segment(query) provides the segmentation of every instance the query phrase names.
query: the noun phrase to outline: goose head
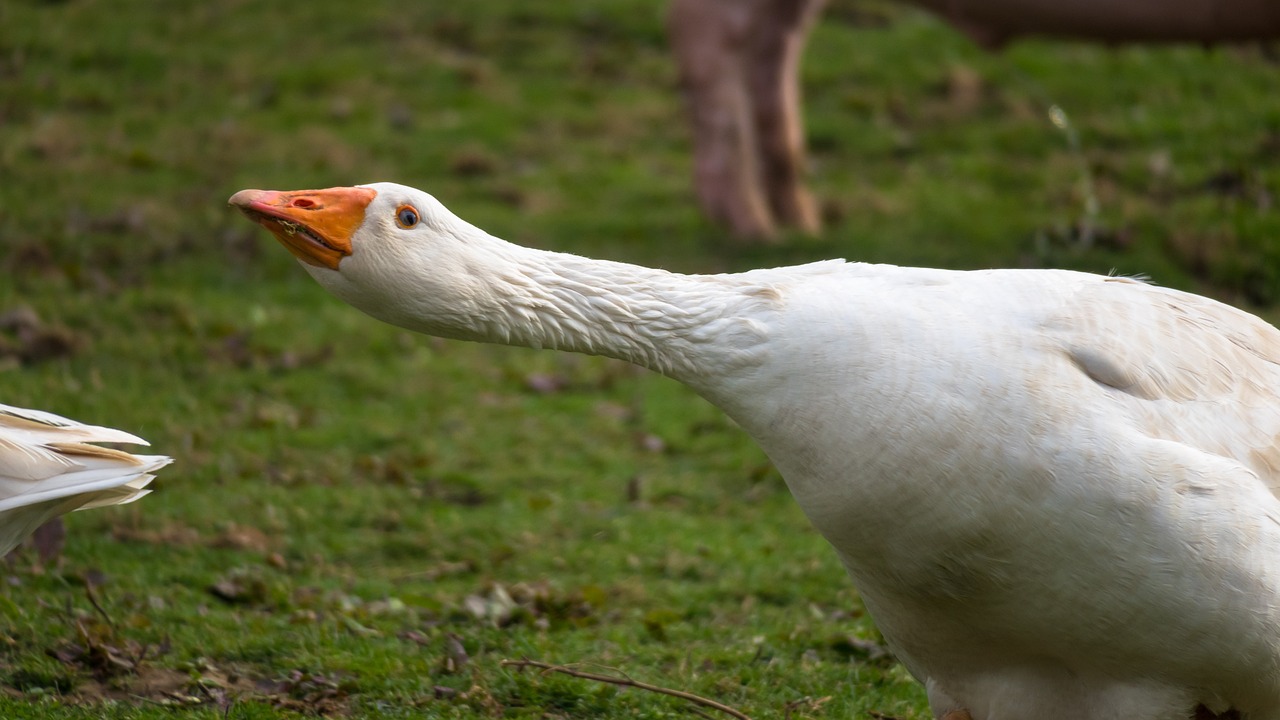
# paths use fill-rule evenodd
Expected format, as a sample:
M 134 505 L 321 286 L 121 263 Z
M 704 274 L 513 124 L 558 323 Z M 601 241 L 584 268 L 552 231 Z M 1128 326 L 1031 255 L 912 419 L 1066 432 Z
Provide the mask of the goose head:
M 447 338 L 573 351 L 619 358 L 691 382 L 716 368 L 726 371 L 758 362 L 764 347 L 762 317 L 772 310 L 770 283 L 727 276 L 683 275 L 646 267 L 524 247 L 501 240 L 460 219 L 425 191 L 390 183 L 302 191 L 240 190 L 228 202 L 273 233 L 313 278 L 334 295 L 375 318 L 406 329 Z
M 520 275 L 512 246 L 463 221 L 425 191 L 392 183 L 376 183 L 358 186 L 296 191 L 242 190 L 231 197 L 228 203 L 271 232 L 317 282 L 335 295 L 368 314 L 395 325 L 442 337 L 493 341 L 494 324 L 519 295 L 520 287 L 506 280 Z

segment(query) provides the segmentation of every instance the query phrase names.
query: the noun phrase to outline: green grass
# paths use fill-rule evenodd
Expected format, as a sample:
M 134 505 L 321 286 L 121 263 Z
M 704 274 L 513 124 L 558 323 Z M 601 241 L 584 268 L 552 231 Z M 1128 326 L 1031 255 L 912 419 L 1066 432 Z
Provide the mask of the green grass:
M 828 218 L 828 234 L 774 248 L 737 248 L 698 216 L 689 188 L 688 143 L 658 1 L 285 4 L 215 1 L 188 7 L 118 2 L 14 0 L 0 8 L 0 314 L 26 305 L 74 351 L 56 357 L 16 359 L 25 340 L 0 330 L 0 400 L 132 430 L 177 459 L 141 504 L 72 516 L 60 563 L 42 569 L 26 554 L 7 565 L 0 595 L 0 717 L 271 718 L 318 712 L 383 717 L 664 717 L 690 714 L 680 700 L 501 666 L 504 657 L 614 667 L 639 680 L 688 690 L 770 718 L 804 696 L 829 701 L 797 706 L 792 717 L 928 717 L 922 692 L 897 664 L 869 657 L 848 639 L 879 640 L 836 559 L 805 520 L 760 451 L 713 408 L 672 382 L 612 361 L 431 340 L 380 325 L 323 294 L 271 238 L 228 211 L 223 200 L 240 187 L 294 189 L 390 179 L 426 188 L 462 215 L 511 241 L 688 271 L 727 270 L 829 257 L 956 267 L 1055 266 L 1133 273 L 1259 307 L 1280 298 L 1279 113 L 1276 60 L 1258 49 L 1128 48 L 1030 42 L 987 56 L 934 18 L 897 7 L 837 1 L 815 33 L 804 67 L 814 182 Z M 1099 205 L 1092 248 L 1077 242 L 1088 177 Z M 1047 118 L 1051 104 L 1064 109 L 1079 135 L 1079 150 Z

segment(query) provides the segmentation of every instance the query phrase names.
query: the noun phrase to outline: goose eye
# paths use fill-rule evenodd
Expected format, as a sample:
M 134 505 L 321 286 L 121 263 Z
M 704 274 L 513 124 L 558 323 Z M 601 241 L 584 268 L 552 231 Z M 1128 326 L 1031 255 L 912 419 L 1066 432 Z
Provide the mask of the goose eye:
M 419 215 L 417 210 L 413 207 L 409 205 L 401 205 L 396 212 L 396 220 L 398 225 L 402 228 L 408 229 L 414 227 L 419 221 Z

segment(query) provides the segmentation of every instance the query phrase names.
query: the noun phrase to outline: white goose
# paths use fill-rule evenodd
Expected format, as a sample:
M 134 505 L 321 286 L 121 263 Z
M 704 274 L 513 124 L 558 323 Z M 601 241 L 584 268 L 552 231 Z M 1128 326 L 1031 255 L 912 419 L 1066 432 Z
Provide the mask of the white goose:
M 838 552 L 885 637 L 906 667 L 926 685 L 933 713 L 939 718 L 1170 720 L 1213 716 L 1280 719 L 1280 332 L 1253 316 L 1206 298 L 1121 278 L 1052 270 L 941 271 L 832 261 L 727 275 L 688 275 L 513 246 L 461 220 L 425 192 L 381 182 L 361 187 L 291 192 L 241 190 L 229 202 L 272 232 L 323 287 L 365 312 L 395 325 L 439 336 L 606 355 L 637 363 L 682 381 L 728 413 L 767 451 L 809 518 Z
M 153 478 L 152 473 L 172 461 L 169 457 L 136 455 L 119 450 L 90 444 L 104 442 L 148 445 L 145 440 L 120 430 L 83 424 L 46 412 L 0 405 L 0 556 L 7 554 L 40 525 L 58 516 L 76 510 L 132 502 L 149 493 L 146 487 Z

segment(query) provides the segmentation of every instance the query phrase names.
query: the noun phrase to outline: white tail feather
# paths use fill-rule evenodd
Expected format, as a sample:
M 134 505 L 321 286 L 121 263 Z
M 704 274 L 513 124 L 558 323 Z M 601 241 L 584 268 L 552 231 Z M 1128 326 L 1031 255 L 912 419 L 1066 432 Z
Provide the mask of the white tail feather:
M 111 442 L 149 446 L 147 441 L 129 433 L 111 428 L 84 424 L 47 412 L 18 408 L 0 404 L 0 433 L 7 437 L 24 439 L 38 443 L 63 442 Z
M 6 554 L 43 523 L 57 516 L 71 511 L 132 502 L 151 492 L 147 487 L 155 471 L 171 462 L 169 456 L 137 455 L 88 443 L 108 442 L 148 445 L 143 439 L 122 431 L 79 423 L 51 413 L 0 405 L 0 556 Z

